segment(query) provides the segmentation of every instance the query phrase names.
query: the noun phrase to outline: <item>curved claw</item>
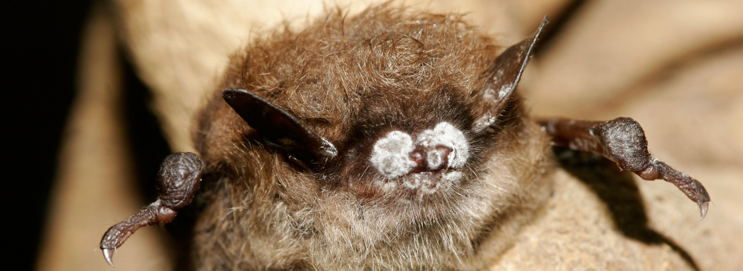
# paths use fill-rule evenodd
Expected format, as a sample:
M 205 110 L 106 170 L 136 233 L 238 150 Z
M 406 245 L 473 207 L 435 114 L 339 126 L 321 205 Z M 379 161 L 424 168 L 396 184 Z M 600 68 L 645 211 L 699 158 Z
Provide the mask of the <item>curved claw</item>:
M 101 240 L 100 247 L 104 257 L 108 264 L 114 267 L 113 258 L 116 249 L 122 245 L 135 231 L 142 227 L 158 224 L 162 225 L 170 222 L 175 218 L 177 211 L 190 203 L 199 187 L 201 179 L 201 171 L 204 165 L 203 161 L 195 153 L 174 153 L 165 158 L 161 166 L 158 176 L 158 184 L 159 194 L 157 200 L 142 209 L 136 214 L 116 224 L 108 229 Z
M 708 202 L 703 202 L 699 203 L 699 206 L 701 214 L 700 220 L 701 220 L 706 216 L 708 209 L 709 202 L 707 201 Z
M 674 169 L 665 163 L 653 157 L 647 149 L 647 139 L 641 126 L 634 120 L 630 118 L 617 118 L 606 122 L 596 121 L 581 121 L 557 118 L 553 119 L 540 120 L 539 123 L 542 127 L 552 138 L 552 145 L 567 147 L 575 150 L 586 151 L 600 154 L 617 163 L 620 169 L 632 171 L 643 179 L 648 180 L 662 179 L 673 184 L 678 188 L 690 199 L 698 204 L 701 214 L 701 218 L 704 218 L 708 210 L 710 196 L 702 184 L 697 180 L 681 172 Z
M 111 267 L 115 267 L 114 263 L 113 262 L 113 256 L 115 252 L 115 249 L 102 249 L 102 252 L 105 259 Z

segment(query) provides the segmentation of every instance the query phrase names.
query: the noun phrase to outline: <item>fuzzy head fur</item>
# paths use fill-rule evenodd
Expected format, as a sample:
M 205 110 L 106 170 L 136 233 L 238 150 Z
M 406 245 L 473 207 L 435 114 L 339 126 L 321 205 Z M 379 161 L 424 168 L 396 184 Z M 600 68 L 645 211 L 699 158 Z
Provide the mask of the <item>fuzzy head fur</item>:
M 342 11 L 330 12 L 298 33 L 284 28 L 263 39 L 256 40 L 233 56 L 218 93 L 201 113 L 195 141 L 213 181 L 207 182 L 200 198 L 203 207 L 196 221 L 193 258 L 196 269 L 210 270 L 316 269 L 321 270 L 443 270 L 484 268 L 509 246 L 511 237 L 536 214 L 550 188 L 549 142 L 527 115 L 517 92 L 506 98 L 504 110 L 496 112 L 483 100 L 496 94 L 487 91 L 488 70 L 503 48 L 454 14 L 442 15 L 414 12 L 390 4 L 373 7 L 349 18 Z M 243 120 L 221 97 L 221 89 L 244 88 L 292 114 L 313 132 L 332 143 L 339 150 L 336 156 L 313 159 L 299 158 L 265 143 L 256 130 Z

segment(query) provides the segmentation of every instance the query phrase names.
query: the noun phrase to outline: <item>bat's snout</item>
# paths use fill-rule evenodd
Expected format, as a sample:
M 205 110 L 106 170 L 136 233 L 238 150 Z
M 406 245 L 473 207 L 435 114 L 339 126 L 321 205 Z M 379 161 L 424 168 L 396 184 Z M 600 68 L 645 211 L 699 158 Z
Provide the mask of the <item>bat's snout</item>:
M 401 131 L 393 131 L 377 141 L 373 148 L 370 161 L 380 174 L 384 175 L 388 181 L 382 184 L 385 190 L 398 187 L 398 181 L 401 186 L 428 194 L 438 191 L 443 187 L 448 187 L 453 183 L 458 181 L 463 175 L 460 170 L 466 163 L 469 157 L 469 145 L 463 132 L 448 122 L 441 122 L 433 129 L 424 130 L 413 137 L 409 134 Z
M 428 146 L 424 146 L 418 145 L 410 155 L 410 159 L 416 163 L 416 165 L 411 172 L 416 173 L 427 171 L 439 171 L 449 166 L 449 156 L 452 154 L 453 150 L 450 146 L 439 144 L 440 145 Z

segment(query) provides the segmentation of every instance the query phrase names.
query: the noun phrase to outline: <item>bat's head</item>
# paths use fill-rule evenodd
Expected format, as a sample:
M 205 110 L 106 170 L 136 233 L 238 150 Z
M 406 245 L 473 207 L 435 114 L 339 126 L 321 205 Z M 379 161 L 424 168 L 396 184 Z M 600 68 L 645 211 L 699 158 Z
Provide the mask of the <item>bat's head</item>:
M 207 166 L 228 176 L 229 183 L 247 189 L 233 190 L 232 204 L 251 203 L 250 212 L 278 212 L 256 216 L 256 220 L 278 217 L 296 219 L 286 230 L 308 227 L 306 231 L 337 239 L 368 241 L 419 232 L 423 225 L 456 231 L 464 247 L 473 248 L 473 236 L 513 204 L 507 203 L 526 199 L 522 194 L 532 185 L 547 148 L 535 125 L 528 120 L 515 90 L 539 33 L 505 50 L 454 15 L 408 14 L 400 10 L 372 9 L 349 19 L 341 14 L 333 15 L 299 33 L 283 32 L 257 42 L 233 58 L 224 83 L 223 100 L 211 104 L 202 117 L 197 141 Z M 282 223 L 261 221 L 274 227 Z M 351 236 L 373 234 L 359 239 Z M 466 224 L 467 229 L 456 229 Z

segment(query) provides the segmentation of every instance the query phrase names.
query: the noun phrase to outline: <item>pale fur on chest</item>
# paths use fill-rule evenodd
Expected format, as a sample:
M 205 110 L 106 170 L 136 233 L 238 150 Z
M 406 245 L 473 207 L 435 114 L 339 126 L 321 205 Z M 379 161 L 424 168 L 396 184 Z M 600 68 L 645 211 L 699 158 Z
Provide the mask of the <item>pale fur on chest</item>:
M 460 196 L 438 206 L 430 206 L 431 212 L 404 208 L 411 203 L 404 200 L 390 203 L 366 202 L 345 191 L 320 188 L 299 176 L 275 174 L 274 180 L 278 185 L 273 187 L 257 186 L 251 191 L 241 188 L 223 186 L 228 180 L 222 179 L 215 193 L 219 194 L 204 212 L 196 227 L 195 250 L 197 270 L 249 270 L 267 267 L 274 269 L 333 270 L 478 270 L 484 268 L 509 246 L 522 225 L 535 219 L 551 188 L 552 167 L 547 143 L 534 124 L 528 123 L 521 133 L 512 136 L 525 136 L 526 140 L 512 140 L 516 144 L 497 150 L 484 165 L 486 169 L 460 191 Z M 274 161 L 273 165 L 264 165 L 263 170 L 273 167 L 286 167 L 280 159 L 262 159 L 260 161 Z M 290 189 L 291 199 L 283 198 Z

